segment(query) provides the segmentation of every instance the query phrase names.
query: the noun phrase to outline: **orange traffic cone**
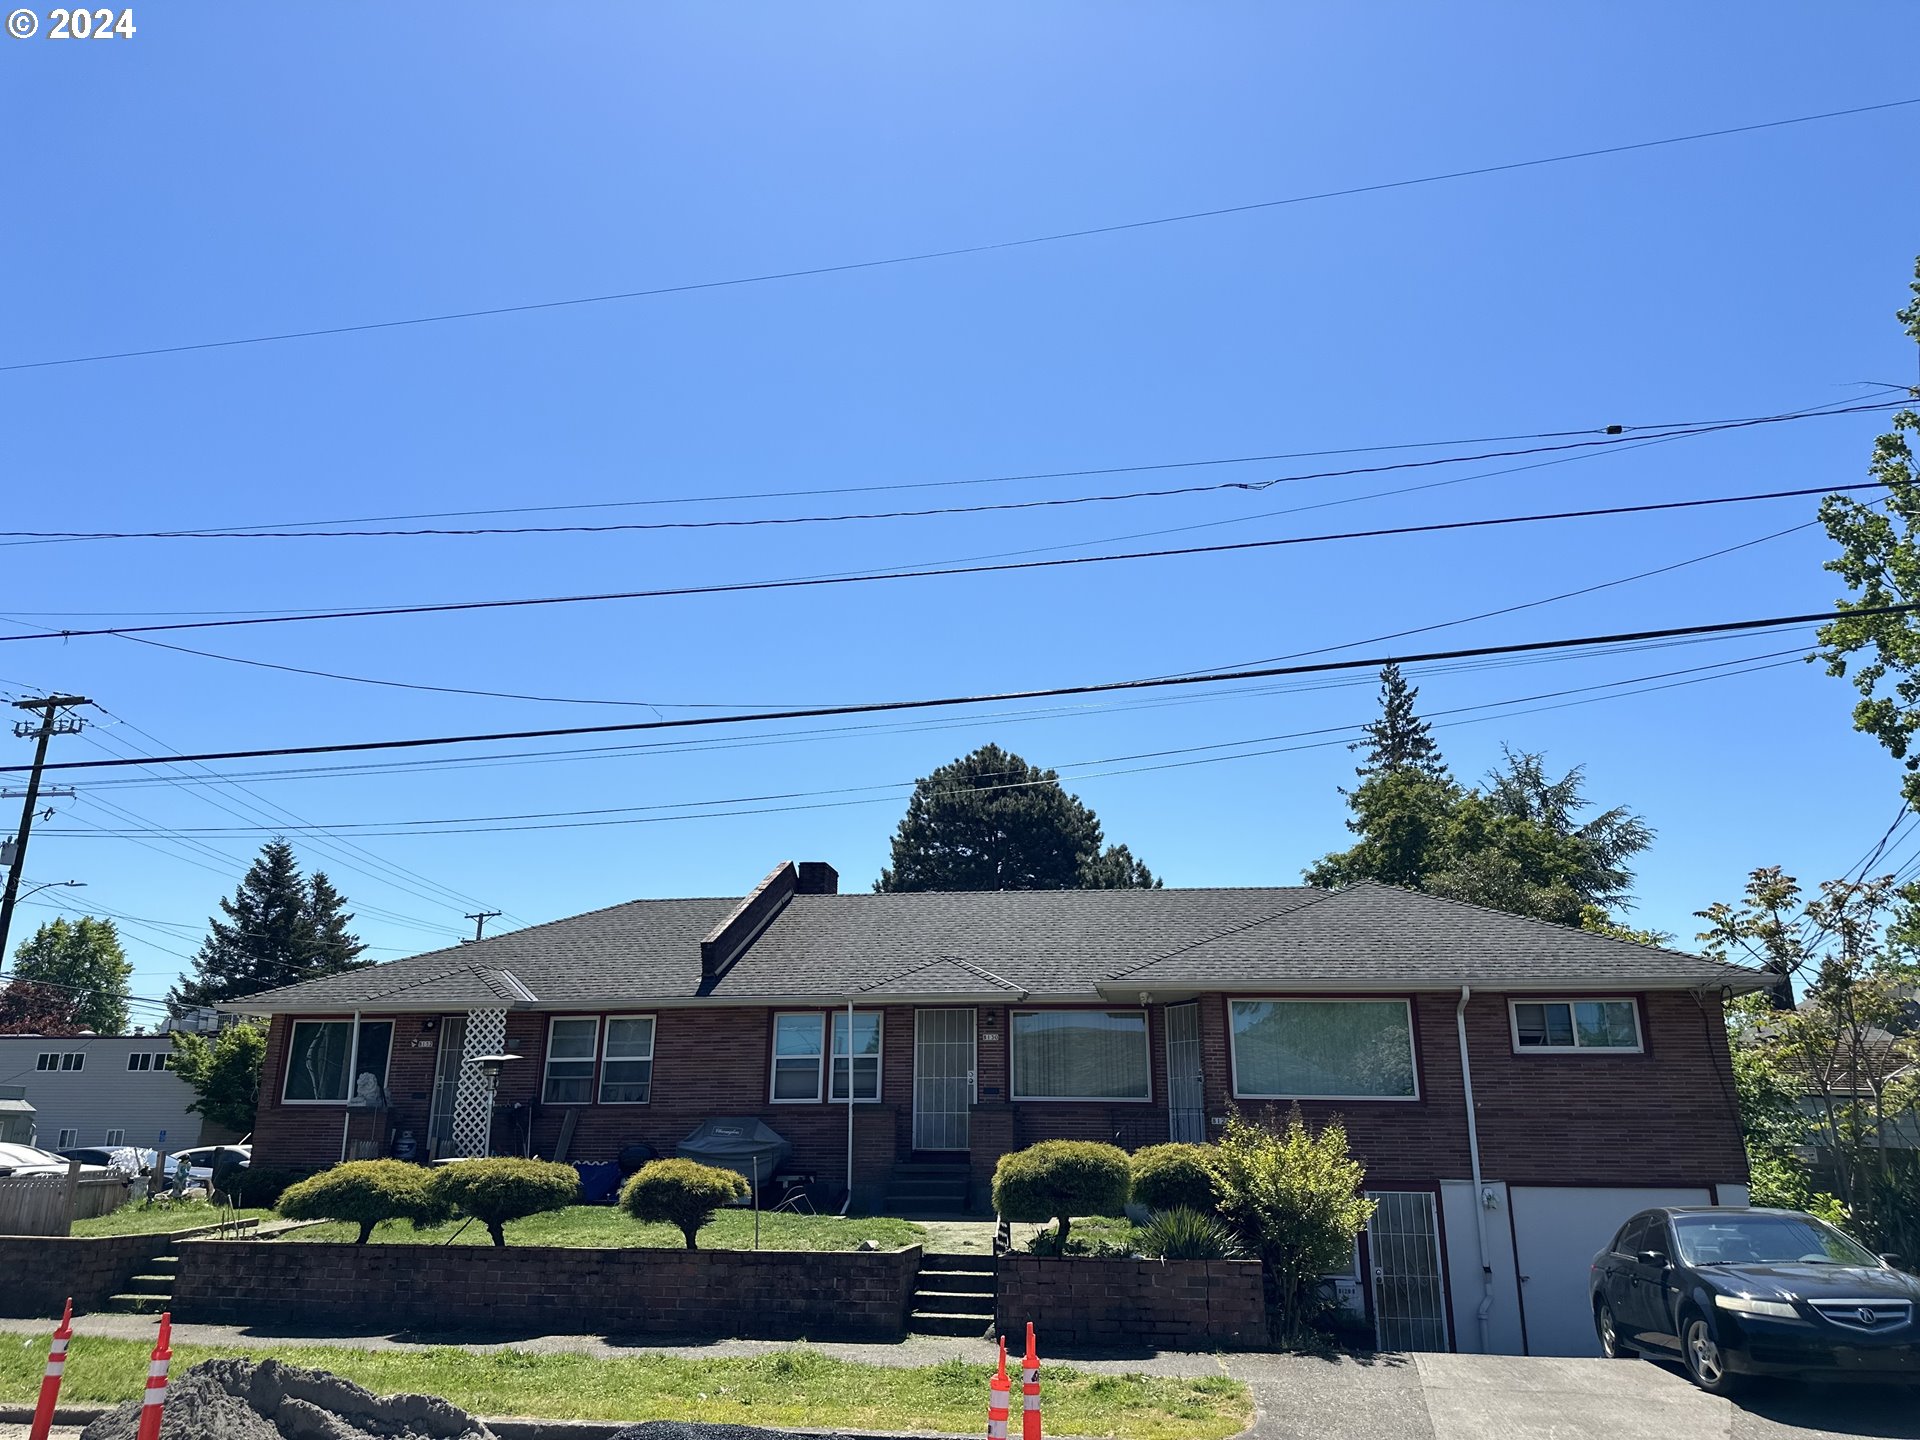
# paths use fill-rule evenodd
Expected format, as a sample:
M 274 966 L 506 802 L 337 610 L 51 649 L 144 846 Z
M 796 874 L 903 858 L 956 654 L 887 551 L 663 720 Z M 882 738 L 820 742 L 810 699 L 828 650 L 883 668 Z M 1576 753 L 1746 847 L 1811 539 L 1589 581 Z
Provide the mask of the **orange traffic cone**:
M 167 1392 L 167 1377 L 170 1360 L 170 1311 L 161 1316 L 157 1341 L 152 1353 L 137 1433 L 137 1440 L 159 1440 L 163 1408 Z
M 1040 1398 L 1039 1369 L 1034 1326 L 1028 1321 L 1026 1328 L 1026 1350 L 1022 1365 L 1023 1379 L 1023 1440 L 1042 1440 L 1042 1422 Z
M 63 1375 L 67 1349 L 72 1333 L 72 1299 L 68 1297 L 60 1324 L 52 1336 L 48 1359 L 30 1431 L 30 1440 L 47 1440 L 52 1424 Z
M 988 1440 L 1007 1440 L 1010 1405 L 1010 1385 L 1006 1367 L 1006 1341 L 1002 1336 L 999 1343 L 999 1360 L 997 1373 L 990 1382 L 990 1400 L 987 1433 Z M 143 1435 L 139 1440 L 149 1440 Z

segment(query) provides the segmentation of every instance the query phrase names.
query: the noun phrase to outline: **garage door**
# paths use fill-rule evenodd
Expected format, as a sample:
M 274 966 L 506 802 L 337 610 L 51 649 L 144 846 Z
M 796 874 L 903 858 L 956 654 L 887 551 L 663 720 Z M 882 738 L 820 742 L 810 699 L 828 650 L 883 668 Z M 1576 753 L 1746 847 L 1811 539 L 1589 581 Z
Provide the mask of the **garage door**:
M 1598 1356 L 1599 1350 L 1589 1307 L 1589 1271 L 1593 1256 L 1607 1245 L 1623 1221 L 1640 1209 L 1668 1205 L 1710 1205 L 1709 1189 L 1511 1187 L 1509 1193 L 1528 1354 L 1554 1356 Z

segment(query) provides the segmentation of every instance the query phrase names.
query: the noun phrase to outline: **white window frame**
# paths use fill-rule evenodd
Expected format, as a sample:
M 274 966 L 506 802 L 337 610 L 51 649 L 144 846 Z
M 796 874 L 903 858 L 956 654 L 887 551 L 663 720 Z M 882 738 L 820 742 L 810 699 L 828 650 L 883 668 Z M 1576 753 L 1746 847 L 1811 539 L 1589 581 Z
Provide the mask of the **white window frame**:
M 84 1070 L 86 1055 L 84 1050 L 64 1052 L 62 1056 L 61 1069 L 65 1072 L 80 1072 Z
M 1517 1055 L 1557 1055 L 1615 1056 L 1645 1053 L 1644 1021 L 1637 996 L 1616 994 L 1612 995 L 1547 996 L 1515 996 L 1508 999 L 1510 1038 L 1513 1053 Z M 1579 1028 L 1572 1007 L 1581 1004 L 1627 1004 L 1633 1013 L 1635 1037 L 1634 1046 L 1587 1046 L 1579 1043 Z M 1521 1045 L 1518 1031 L 1517 1006 L 1522 1005 L 1565 1005 L 1569 1011 L 1570 1030 L 1575 1042 L 1569 1045 Z
M 128 1060 L 127 1069 L 131 1072 L 143 1071 L 151 1068 L 152 1052 L 137 1051 L 128 1053 Z
M 848 1052 L 843 1058 L 835 1046 L 848 1015 L 844 1009 L 833 1010 L 829 1030 L 827 1065 L 827 1092 L 830 1103 L 845 1104 L 847 1097 L 833 1093 L 834 1062 L 841 1058 L 848 1059 L 849 1090 L 853 1089 L 853 1059 L 873 1059 L 875 1072 L 875 1091 L 871 1097 L 854 1096 L 854 1104 L 880 1103 L 884 1092 L 885 1014 L 880 1010 L 860 1010 L 856 1007 L 854 1014 L 856 1020 L 872 1017 L 875 1021 L 879 1047 L 872 1057 L 852 1055 L 852 1034 L 847 1035 Z
M 58 1136 L 55 1149 L 58 1150 L 72 1148 L 78 1148 L 78 1128 L 61 1128 L 58 1132 Z
M 171 1052 L 154 1052 L 152 1069 L 159 1071 L 171 1070 L 171 1061 L 173 1057 Z M 391 1041 L 390 1043 L 388 1064 L 390 1069 L 391 1063 Z
M 355 1077 L 348 1076 L 347 1094 L 339 1099 L 297 1099 L 289 1097 L 295 1049 L 294 1038 L 299 1027 L 305 1025 L 342 1025 L 349 1029 L 348 1069 L 354 1069 L 356 1050 L 354 1042 L 356 1030 L 384 1024 L 389 1027 L 387 1074 L 390 1078 L 395 1044 L 398 1037 L 397 1024 L 391 1016 L 362 1016 L 357 1023 L 350 1015 L 329 1017 L 297 1017 L 290 1020 L 287 1035 L 286 1061 L 283 1073 L 281 1104 L 285 1106 L 343 1106 L 352 1102 Z
M 598 1087 L 600 1050 L 605 1028 L 600 1014 L 551 1015 L 542 1059 L 540 1097 L 540 1104 L 569 1107 L 590 1105 L 594 1103 Z M 549 1098 L 549 1089 L 552 1083 L 551 1068 L 554 1062 L 552 1046 L 555 1026 L 560 1022 L 590 1021 L 595 1027 L 586 1062 L 589 1066 L 586 1098 L 579 1100 L 556 1100 Z M 580 1057 L 564 1057 L 561 1063 L 578 1064 Z
M 1232 995 L 1227 998 L 1227 1026 L 1229 1045 L 1229 1085 L 1233 1098 L 1258 1101 L 1281 1101 L 1402 1104 L 1420 1102 L 1422 1095 L 1419 1050 L 1415 1037 L 1411 998 L 1403 996 L 1343 995 L 1339 996 L 1261 995 Z M 1316 1004 L 1395 1003 L 1404 1007 L 1413 1091 L 1410 1095 L 1336 1095 L 1268 1094 L 1242 1091 L 1239 1087 L 1236 1028 L 1233 1022 L 1233 1005 L 1238 1004 L 1262 1004 Z
M 1060 1006 L 1011 1009 L 1008 1016 L 1007 1047 L 1009 1070 L 1009 1097 L 1011 1101 L 1023 1103 L 1086 1103 L 1123 1105 L 1149 1105 L 1153 1104 L 1152 1023 L 1147 1010 L 1137 1006 Z M 1090 1097 L 1029 1095 L 1022 1093 L 1019 1087 L 1015 1037 L 1015 1019 L 1021 1015 L 1075 1013 L 1136 1014 L 1143 1018 L 1142 1043 L 1146 1063 L 1147 1093 L 1144 1097 Z
M 823 1011 L 775 1011 L 770 1037 L 769 1074 L 768 1092 L 770 1104 L 795 1104 L 820 1103 L 824 1092 L 827 1063 L 828 1032 Z M 818 1047 L 813 1054 L 816 1076 L 814 1092 L 811 1096 L 778 1097 L 775 1093 L 778 1063 L 782 1060 L 797 1061 L 807 1057 L 800 1055 L 780 1055 L 778 1047 L 780 1020 L 792 1017 L 812 1018 L 819 1027 Z
M 123 1146 L 125 1142 L 125 1128 L 112 1128 L 105 1131 L 104 1145 L 111 1147 Z
M 40 1072 L 55 1071 L 59 1070 L 59 1052 L 38 1052 L 35 1069 Z
M 658 1020 L 655 1014 L 642 1013 L 638 1014 L 609 1014 L 603 1018 L 599 1035 L 599 1062 L 593 1089 L 594 1103 L 613 1106 L 646 1105 L 651 1103 L 653 1072 L 657 1044 Z M 633 1063 L 643 1058 L 647 1061 L 648 1067 L 647 1098 L 643 1100 L 609 1100 L 605 1098 L 607 1067 L 609 1063 Z M 609 1056 L 607 1049 L 614 1022 L 645 1020 L 649 1022 L 649 1043 L 646 1055 L 642 1057 L 635 1055 Z

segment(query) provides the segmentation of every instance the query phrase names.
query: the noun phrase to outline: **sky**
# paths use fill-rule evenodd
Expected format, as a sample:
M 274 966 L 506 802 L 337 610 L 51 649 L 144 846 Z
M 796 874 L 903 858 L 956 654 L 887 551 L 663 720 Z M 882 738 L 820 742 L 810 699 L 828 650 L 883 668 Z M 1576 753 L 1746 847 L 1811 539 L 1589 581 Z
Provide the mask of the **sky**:
M 1734 27 L 1709 7 L 1158 4 L 717 6 L 697 3 L 410 6 L 287 0 L 272 7 L 137 3 L 131 38 L 0 40 L 7 296 L 0 333 L 0 530 L 157 530 L 560 505 L 601 507 L 409 525 L 665 523 L 969 506 L 1218 484 L 1565 442 L 1513 441 L 1304 458 L 1310 452 L 1726 419 L 1867 402 L 1917 375 L 1898 323 L 1920 240 L 1920 190 L 1907 183 L 1920 107 L 926 261 L 351 333 L 45 367 L 48 361 L 809 270 L 1348 189 L 1915 97 L 1900 3 L 1748 5 Z M 116 635 L 0 642 L 0 692 L 75 691 L 100 705 L 54 759 L 292 746 L 1047 687 L 1214 668 L 1329 647 L 1357 658 L 1826 610 L 1839 594 L 1811 497 L 1686 510 L 985 575 L 157 634 L 219 660 Z M 72 772 L 24 867 L 28 882 L 82 880 L 24 903 L 14 938 L 60 911 L 118 915 L 141 997 L 162 996 L 261 842 L 280 829 L 347 894 L 377 959 L 449 944 L 483 907 L 508 929 L 642 896 L 741 895 L 784 858 L 829 860 L 850 890 L 873 883 L 913 779 L 989 740 L 1053 768 L 1169 886 L 1282 884 L 1343 843 L 1349 731 L 1375 713 L 1365 670 L 1294 680 L 870 717 L 409 752 L 405 768 L 314 772 L 316 759 Z M 1014 556 L 1048 558 L 1858 483 L 1885 411 L 1638 444 L 1105 503 L 841 523 L 519 536 L 0 542 L 0 635 L 329 608 L 700 586 Z M 1853 866 L 1896 815 L 1898 765 L 1851 727 L 1851 688 L 1796 658 L 1808 632 L 1413 673 L 1453 770 L 1477 777 L 1510 745 L 1584 768 L 1594 801 L 1636 809 L 1659 834 L 1638 865 L 1634 922 L 1692 936 L 1695 912 L 1772 863 L 1813 882 Z M 1660 575 L 1390 642 L 1360 643 L 1649 571 L 1785 530 L 1792 533 Z M 419 690 L 278 671 L 240 660 L 445 689 Z

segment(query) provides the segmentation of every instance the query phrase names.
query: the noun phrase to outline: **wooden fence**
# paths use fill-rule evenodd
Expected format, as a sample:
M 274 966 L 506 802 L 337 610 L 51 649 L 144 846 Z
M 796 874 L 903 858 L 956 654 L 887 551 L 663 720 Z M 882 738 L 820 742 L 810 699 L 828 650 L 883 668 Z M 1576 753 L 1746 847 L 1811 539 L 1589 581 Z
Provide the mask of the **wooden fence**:
M 84 1178 L 77 1181 L 71 1217 L 67 1212 L 66 1196 L 69 1182 L 67 1176 L 0 1176 L 0 1235 L 61 1236 L 69 1234 L 72 1221 L 104 1215 L 119 1207 L 128 1198 L 129 1188 L 123 1177 Z

